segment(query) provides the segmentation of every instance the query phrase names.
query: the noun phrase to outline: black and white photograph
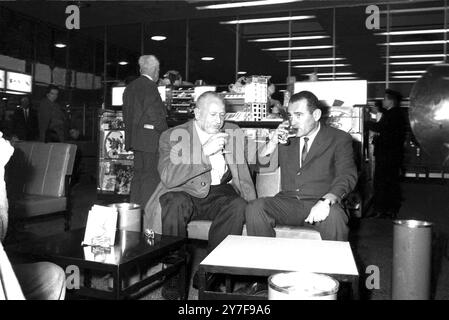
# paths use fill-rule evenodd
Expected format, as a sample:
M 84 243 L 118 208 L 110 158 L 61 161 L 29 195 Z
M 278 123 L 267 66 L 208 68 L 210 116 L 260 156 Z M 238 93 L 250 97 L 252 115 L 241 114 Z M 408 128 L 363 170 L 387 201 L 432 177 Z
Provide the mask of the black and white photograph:
M 12 1 L 0 0 L 0 300 L 168 300 L 172 303 L 156 306 L 170 318 L 216 318 L 227 316 L 271 318 L 298 307 L 291 301 L 332 300 L 342 301 L 449 300 L 449 0 L 278 0 Z

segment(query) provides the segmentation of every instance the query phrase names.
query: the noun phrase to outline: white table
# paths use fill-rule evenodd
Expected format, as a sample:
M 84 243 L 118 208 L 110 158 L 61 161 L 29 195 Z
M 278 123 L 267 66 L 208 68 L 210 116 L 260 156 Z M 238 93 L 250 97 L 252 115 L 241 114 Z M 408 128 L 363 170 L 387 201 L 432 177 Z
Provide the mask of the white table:
M 269 276 L 276 273 L 290 271 L 306 271 L 330 275 L 338 280 L 351 282 L 354 297 L 358 297 L 358 282 L 359 274 L 349 242 L 278 238 L 242 236 L 230 235 L 218 246 L 200 263 L 199 270 L 200 282 L 199 299 L 231 298 L 232 293 L 218 293 L 207 290 L 205 278 L 206 273 L 218 273 L 234 275 Z

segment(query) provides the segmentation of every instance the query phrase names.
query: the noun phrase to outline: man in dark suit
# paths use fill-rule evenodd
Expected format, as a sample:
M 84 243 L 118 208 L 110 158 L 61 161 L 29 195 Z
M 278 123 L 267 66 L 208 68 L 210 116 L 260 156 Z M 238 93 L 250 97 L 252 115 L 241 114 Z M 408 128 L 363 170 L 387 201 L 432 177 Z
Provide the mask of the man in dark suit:
M 400 171 L 403 159 L 403 149 L 406 135 L 407 123 L 407 119 L 406 115 L 400 106 L 401 96 L 399 92 L 387 89 L 385 95 L 381 112 L 381 119 L 377 122 L 371 121 L 367 123 L 367 128 L 378 133 L 373 142 L 374 144 L 375 169 L 374 174 L 374 192 L 373 205 L 374 209 L 369 217 L 380 218 L 395 218 L 401 206 Z
M 134 152 L 134 175 L 131 183 L 130 200 L 132 203 L 136 203 L 144 207 L 149 198 L 156 188 L 160 180 L 156 164 L 158 160 L 158 145 L 160 134 L 168 128 L 166 120 L 167 113 L 158 91 L 157 84 L 159 76 L 159 61 L 154 55 L 146 55 L 139 58 L 139 63 L 141 76 L 129 84 L 126 88 L 123 94 L 123 114 L 125 125 L 125 148 Z
M 58 97 L 59 91 L 58 87 L 50 84 L 47 89 L 45 97 L 41 100 L 38 111 L 39 133 L 39 140 L 43 142 L 64 142 L 68 135 L 68 121 L 66 113 L 56 101 Z
M 20 101 L 20 106 L 14 111 L 13 118 L 13 134 L 20 140 L 32 141 L 37 139 L 39 134 L 38 129 L 38 120 L 36 111 L 30 107 L 30 102 L 28 96 L 23 96 Z
M 347 241 L 348 235 L 348 217 L 340 203 L 342 198 L 354 189 L 357 179 L 357 170 L 354 162 L 351 136 L 343 131 L 320 124 L 321 113 L 318 98 L 309 91 L 303 91 L 292 96 L 289 103 L 288 110 L 292 131 L 298 130 L 291 139 L 287 140 L 289 122 L 281 124 L 261 151 L 261 156 L 268 156 L 278 153 L 281 176 L 281 191 L 273 197 L 261 198 L 249 203 L 246 209 L 246 222 L 248 235 L 275 237 L 274 229 L 275 224 L 303 226 L 307 222 L 320 232 L 323 240 L 332 240 Z

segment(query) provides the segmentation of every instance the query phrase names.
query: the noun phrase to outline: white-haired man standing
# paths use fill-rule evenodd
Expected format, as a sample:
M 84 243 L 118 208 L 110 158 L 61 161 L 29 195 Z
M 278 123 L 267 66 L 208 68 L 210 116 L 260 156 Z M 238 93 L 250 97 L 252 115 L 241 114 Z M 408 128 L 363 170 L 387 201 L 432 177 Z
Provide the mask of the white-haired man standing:
M 139 204 L 144 207 L 149 198 L 156 188 L 160 180 L 156 165 L 158 160 L 158 146 L 160 134 L 168 128 L 166 120 L 167 113 L 158 91 L 157 84 L 159 76 L 159 60 L 153 55 L 144 55 L 139 58 L 139 63 L 141 76 L 129 84 L 126 88 L 123 95 L 123 114 L 125 125 L 125 149 L 134 151 L 134 175 L 131 183 L 130 202 Z

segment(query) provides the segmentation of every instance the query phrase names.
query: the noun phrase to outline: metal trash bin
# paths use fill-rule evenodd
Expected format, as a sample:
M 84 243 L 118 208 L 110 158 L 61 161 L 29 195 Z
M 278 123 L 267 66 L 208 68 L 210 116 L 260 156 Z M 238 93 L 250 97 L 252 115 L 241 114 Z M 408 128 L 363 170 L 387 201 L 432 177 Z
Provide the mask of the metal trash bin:
M 412 220 L 394 220 L 393 250 L 392 277 L 392 300 L 426 300 L 430 299 L 431 278 L 431 257 L 432 223 L 424 221 Z
M 339 287 L 339 282 L 331 277 L 326 275 L 308 272 L 289 272 L 285 273 L 281 273 L 270 276 L 268 280 L 268 300 L 336 300 Z
M 138 204 L 130 203 L 115 203 L 108 206 L 117 208 L 118 212 L 118 224 L 117 228 L 121 230 L 134 231 L 138 232 L 142 232 L 142 213 L 141 208 Z

